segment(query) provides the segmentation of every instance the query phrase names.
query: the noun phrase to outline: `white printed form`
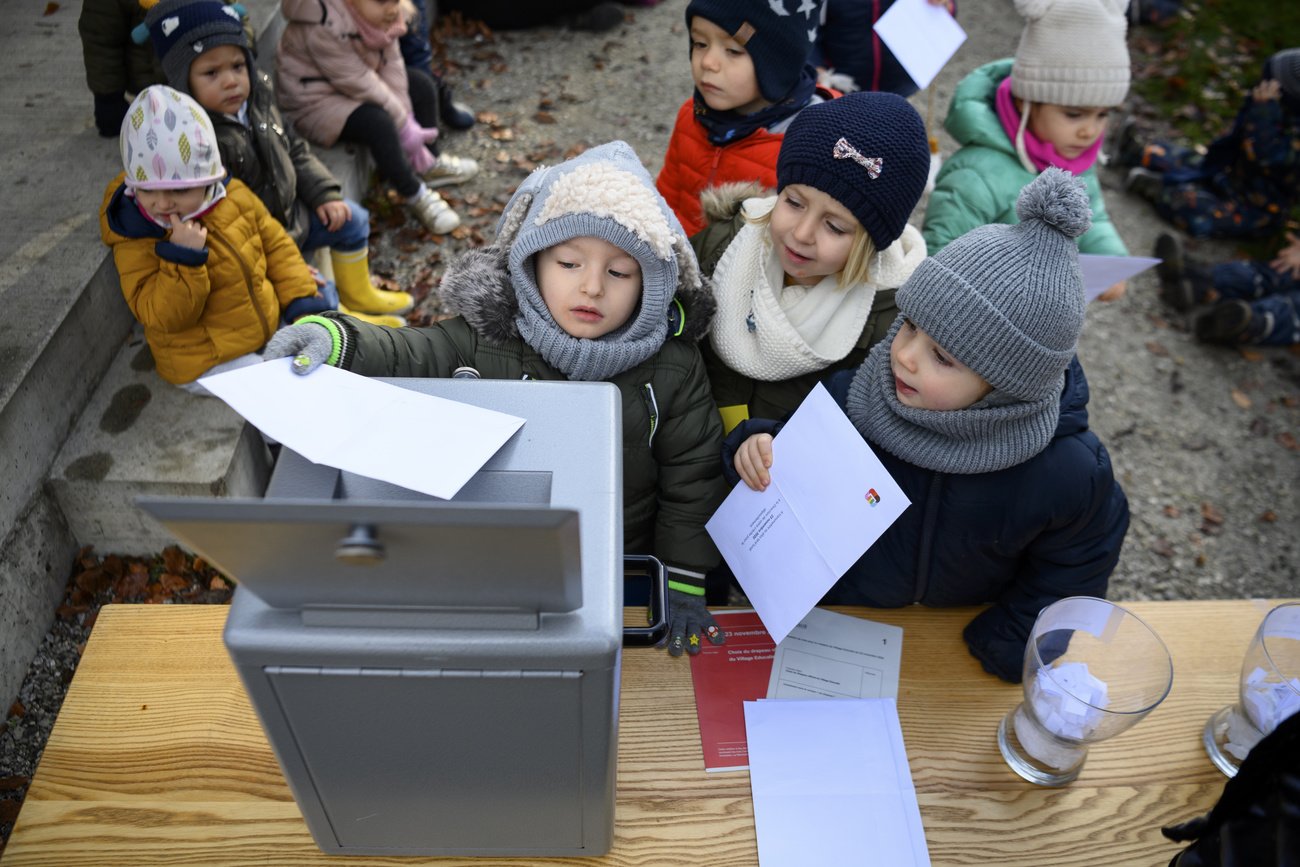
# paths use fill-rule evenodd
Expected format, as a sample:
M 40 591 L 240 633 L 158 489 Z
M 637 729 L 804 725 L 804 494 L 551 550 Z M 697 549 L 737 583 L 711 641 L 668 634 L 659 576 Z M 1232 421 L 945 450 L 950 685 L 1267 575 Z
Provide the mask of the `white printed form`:
M 739 483 L 707 523 L 707 529 L 775 642 L 780 643 L 848 568 L 854 564 L 911 503 L 822 385 L 818 384 L 773 441 L 772 482 L 766 491 L 756 492 Z
M 776 647 L 766 699 L 892 698 L 897 697 L 903 629 L 814 607 Z

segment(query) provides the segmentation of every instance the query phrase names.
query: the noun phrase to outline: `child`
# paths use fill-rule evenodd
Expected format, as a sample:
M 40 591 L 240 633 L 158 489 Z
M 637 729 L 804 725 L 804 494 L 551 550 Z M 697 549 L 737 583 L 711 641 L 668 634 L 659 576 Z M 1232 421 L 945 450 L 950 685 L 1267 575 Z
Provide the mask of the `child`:
M 1162 299 L 1178 310 L 1185 312 L 1200 304 L 1214 305 L 1191 320 L 1194 334 L 1200 341 L 1227 344 L 1289 345 L 1300 344 L 1300 237 L 1288 231 L 1286 238 L 1288 242 L 1272 261 L 1235 260 L 1211 266 L 1188 258 L 1179 239 L 1171 234 L 1163 234 L 1156 242 L 1155 255 L 1162 260 L 1158 267 Z
M 205 375 L 262 361 L 256 353 L 266 344 L 282 315 L 289 320 L 329 308 L 293 241 L 248 187 L 238 180 L 227 180 L 208 115 L 193 99 L 163 84 L 145 88 L 130 106 L 119 137 L 125 171 L 108 184 L 100 214 L 101 238 L 111 247 L 128 305 L 143 327 L 161 378 L 195 393 L 208 394 L 196 380 Z
M 118 137 L 128 106 L 125 92 L 137 93 L 148 85 L 166 82 L 161 65 L 151 48 L 137 44 L 132 39 L 132 30 L 143 22 L 147 9 L 137 0 L 83 0 L 78 26 L 83 48 L 83 57 L 87 83 L 92 93 L 94 104 L 94 121 L 99 134 L 106 138 Z
M 705 193 L 705 214 L 720 220 L 691 238 L 703 272 L 712 276 L 718 309 L 704 353 L 712 389 L 727 428 L 748 417 L 782 418 L 796 409 L 818 381 L 839 370 L 858 367 L 871 345 L 882 338 L 895 317 L 894 292 L 925 257 L 927 249 L 919 231 L 906 223 L 925 185 L 929 166 L 928 140 L 922 119 L 907 101 L 891 93 L 854 93 L 802 110 L 784 135 L 776 168 L 780 195 L 744 200 L 735 187 Z
M 981 227 L 956 240 L 922 263 L 897 294 L 899 314 L 886 341 L 876 345 L 858 372 L 844 371 L 831 379 L 830 391 L 912 503 L 823 599 L 823 603 L 891 607 L 919 602 L 938 607 L 994 602 L 963 631 L 970 650 L 987 671 L 1013 683 L 1020 680 L 1026 639 L 1040 608 L 1071 595 L 1103 596 L 1129 523 L 1127 500 L 1112 474 L 1107 452 L 1087 426 L 1087 386 L 1074 355 L 1084 319 L 1085 303 L 1075 241 L 1089 226 L 1087 198 L 1077 180 L 1051 167 L 1025 189 L 1017 204 L 1018 225 Z M 766 487 L 774 464 L 773 423 L 748 422 L 728 437 L 726 448 L 735 449 L 734 472 L 754 490 Z
M 281 9 L 288 22 L 276 55 L 276 81 L 281 107 L 307 139 L 327 147 L 340 140 L 367 146 L 379 170 L 403 196 L 424 225 L 435 234 L 447 234 L 459 225 L 461 220 L 433 188 L 467 181 L 479 171 L 475 160 L 447 155 L 437 156 L 426 146 L 436 138 L 437 130 L 422 128 L 413 113 L 406 69 L 397 45 L 412 11 L 399 0 L 282 0 Z
M 370 282 L 368 261 L 369 213 L 356 202 L 343 199 L 338 182 L 280 115 L 268 75 L 256 72 L 248 41 L 233 9 L 217 0 L 164 0 L 151 8 L 144 23 L 172 87 L 193 97 L 207 112 L 213 124 L 223 165 L 254 191 L 304 254 L 329 246 L 340 302 L 355 315 L 377 314 L 379 323 L 400 326 L 404 321 L 397 315 L 411 308 L 414 299 L 406 292 L 380 292 Z
M 1064 169 L 1085 180 L 1093 219 L 1092 229 L 1079 239 L 1080 252 L 1127 257 L 1128 251 L 1106 213 L 1100 186 L 1094 169 L 1109 112 L 1126 98 L 1130 79 L 1130 63 L 1126 43 L 1125 0 L 1016 0 L 1016 7 L 1028 18 L 1014 60 L 996 61 L 976 69 L 957 86 L 944 127 L 963 145 L 942 167 L 927 206 L 922 232 L 931 255 L 960 235 L 986 223 L 1014 223 L 1017 192 L 1049 165 Z M 1104 301 L 1120 297 L 1126 285 L 1122 280 L 1101 296 Z
M 1261 82 L 1251 90 L 1230 132 L 1212 143 L 1204 156 L 1190 149 L 1162 142 L 1141 145 L 1134 140 L 1129 126 L 1120 142 L 1120 160 L 1135 167 L 1129 172 L 1127 187 L 1152 201 L 1160 215 L 1193 237 L 1264 238 L 1276 235 L 1286 223 L 1300 191 L 1300 47 L 1279 52 L 1266 61 Z
M 493 247 L 470 250 L 448 267 L 441 284 L 442 299 L 462 315 L 425 327 L 393 331 L 331 314 L 286 329 L 267 347 L 267 357 L 306 355 L 311 364 L 293 369 L 304 374 L 326 359 L 336 366 L 372 376 L 449 376 L 458 366 L 474 366 L 484 378 L 607 381 L 620 387 L 623 411 L 624 550 L 653 553 L 669 565 L 672 605 L 679 615 L 670 651 L 681 654 L 688 611 L 703 610 L 703 573 L 716 564 L 719 556 L 703 526 L 725 495 L 717 454 L 723 434 L 696 342 L 708 328 L 712 299 L 702 290 L 697 265 L 683 232 L 631 148 L 621 141 L 594 148 L 559 166 L 536 170 L 515 192 L 502 215 Z
M 817 91 L 815 70 L 806 60 L 817 29 L 817 4 L 792 0 L 691 0 L 686 10 L 692 74 L 695 84 L 694 96 L 681 107 L 656 185 L 690 236 L 705 227 L 698 197 L 705 188 L 725 183 L 756 181 L 768 189 L 776 185 L 775 168 L 783 132 L 800 109 L 838 95 L 830 90 Z
M 895 0 L 827 0 L 822 7 L 822 22 L 809 60 L 819 70 L 819 80 L 847 93 L 862 90 L 891 92 L 906 97 L 918 89 L 901 64 L 875 31 L 875 24 L 894 4 Z M 927 0 L 931 5 L 944 7 L 951 15 L 956 15 L 956 0 Z

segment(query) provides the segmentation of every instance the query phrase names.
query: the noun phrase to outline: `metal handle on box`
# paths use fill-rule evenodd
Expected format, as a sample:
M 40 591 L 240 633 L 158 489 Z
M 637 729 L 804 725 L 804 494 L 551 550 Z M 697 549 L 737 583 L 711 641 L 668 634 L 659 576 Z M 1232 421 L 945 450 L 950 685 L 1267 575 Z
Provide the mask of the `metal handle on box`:
M 646 575 L 651 581 L 651 591 L 649 603 L 651 623 L 645 627 L 623 627 L 623 647 L 652 647 L 667 639 L 669 628 L 667 606 L 667 570 L 661 561 L 651 555 L 624 555 L 624 575 Z

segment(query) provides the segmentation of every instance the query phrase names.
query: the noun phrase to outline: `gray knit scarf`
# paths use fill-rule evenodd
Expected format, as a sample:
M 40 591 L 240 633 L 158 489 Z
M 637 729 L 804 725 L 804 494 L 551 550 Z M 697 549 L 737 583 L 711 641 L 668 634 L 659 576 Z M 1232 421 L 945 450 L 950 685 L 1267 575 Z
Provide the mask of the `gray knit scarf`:
M 1050 442 L 1058 424 L 1064 373 L 1057 388 L 1037 402 L 1024 401 L 995 390 L 968 409 L 945 411 L 917 409 L 899 403 L 890 362 L 890 345 L 906 317 L 900 314 L 885 339 L 875 345 L 854 377 L 847 396 L 847 415 L 861 434 L 872 443 L 916 466 L 945 473 L 970 474 L 993 472 L 1020 464 L 1042 451 Z
M 637 365 L 655 355 L 662 348 L 667 336 L 668 322 L 666 314 L 647 323 L 639 305 L 623 326 L 596 339 L 575 338 L 560 328 L 551 315 L 537 288 L 532 256 L 522 265 L 528 279 L 515 282 L 519 309 L 515 321 L 523 340 L 571 381 L 604 381 Z

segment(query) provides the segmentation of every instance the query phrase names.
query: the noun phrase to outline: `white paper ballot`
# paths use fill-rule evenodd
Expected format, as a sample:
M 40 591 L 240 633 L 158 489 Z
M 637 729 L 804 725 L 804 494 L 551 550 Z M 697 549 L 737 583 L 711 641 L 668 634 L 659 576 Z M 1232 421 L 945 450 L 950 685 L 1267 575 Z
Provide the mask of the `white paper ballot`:
M 450 499 L 525 422 L 522 418 L 405 389 L 325 365 L 305 377 L 292 373 L 290 358 L 281 358 L 201 379 L 202 385 L 268 436 L 312 461 L 445 499 Z M 390 446 L 394 431 L 419 436 L 422 457 L 414 462 L 403 457 Z
M 1111 256 L 1081 253 L 1078 258 L 1085 286 L 1086 300 L 1090 302 L 1115 283 L 1130 278 L 1162 262 L 1160 258 Z
M 929 867 L 930 863 L 915 790 L 909 768 L 894 699 L 744 702 L 746 732 L 760 867 L 808 867 L 812 865 L 876 864 L 891 867 Z
M 933 79 L 966 39 L 966 34 L 945 8 L 932 5 L 926 0 L 898 0 L 876 22 L 874 30 L 894 55 L 919 89 L 927 88 Z
M 780 643 L 848 568 L 854 564 L 911 503 L 822 385 L 817 385 L 773 441 L 772 481 L 767 490 L 758 493 L 739 483 L 705 525 L 775 642 Z
M 776 647 L 766 698 L 778 699 L 892 698 L 897 696 L 903 631 L 900 627 L 879 623 L 814 607 Z

